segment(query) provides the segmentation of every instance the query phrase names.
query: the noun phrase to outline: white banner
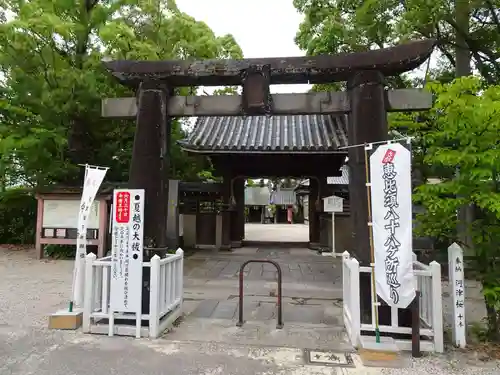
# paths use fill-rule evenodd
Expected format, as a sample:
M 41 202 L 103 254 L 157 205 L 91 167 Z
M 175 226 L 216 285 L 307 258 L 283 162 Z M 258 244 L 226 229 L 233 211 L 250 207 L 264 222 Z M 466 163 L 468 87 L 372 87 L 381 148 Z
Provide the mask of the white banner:
M 370 157 L 370 171 L 373 242 L 375 257 L 375 275 L 377 293 L 388 305 L 406 309 L 415 297 L 415 284 L 412 259 L 412 201 L 411 178 L 411 152 L 399 143 L 380 145 Z
M 74 267 L 72 291 L 72 299 L 77 305 L 81 306 L 83 302 L 83 280 L 87 240 L 87 228 L 88 220 L 92 205 L 106 174 L 108 168 L 95 167 L 86 165 L 85 176 L 81 200 L 79 209 L 78 220 L 75 262 Z M 105 235 L 103 232 L 98 235 Z
M 141 313 L 143 280 L 142 276 L 143 268 L 143 234 L 144 212 L 144 189 L 135 189 L 131 190 L 114 190 L 113 209 L 112 251 L 110 307 L 112 311 Z

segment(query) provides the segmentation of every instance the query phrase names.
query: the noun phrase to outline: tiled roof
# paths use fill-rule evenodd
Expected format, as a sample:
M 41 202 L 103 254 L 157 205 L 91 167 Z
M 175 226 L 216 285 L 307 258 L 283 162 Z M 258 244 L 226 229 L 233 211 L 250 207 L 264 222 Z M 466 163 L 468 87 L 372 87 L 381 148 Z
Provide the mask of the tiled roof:
M 347 146 L 346 115 L 291 115 L 289 116 L 250 116 L 245 118 L 240 116 L 228 117 L 202 117 L 198 118 L 194 127 L 188 138 L 179 142 L 186 150 L 201 152 L 319 152 L 337 151 L 339 147 Z
M 327 177 L 327 184 L 330 185 L 348 185 L 349 183 L 349 170 L 346 164 L 341 168 L 342 174 L 343 175 L 339 176 Z M 300 186 L 309 186 L 309 179 L 305 179 L 300 182 Z
M 349 183 L 349 170 L 347 165 L 345 165 L 341 167 L 342 175 L 340 176 L 327 177 L 327 184 L 336 185 L 348 185 Z

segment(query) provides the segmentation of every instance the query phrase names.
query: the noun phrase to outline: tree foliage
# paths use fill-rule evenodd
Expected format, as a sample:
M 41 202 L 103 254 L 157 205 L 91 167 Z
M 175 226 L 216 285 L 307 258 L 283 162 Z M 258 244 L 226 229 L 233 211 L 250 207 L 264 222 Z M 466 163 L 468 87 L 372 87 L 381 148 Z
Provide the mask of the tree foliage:
M 178 58 L 210 58 L 241 57 L 242 52 L 231 35 L 217 37 L 207 25 L 180 11 L 173 0 L 116 0 L 112 1 L 86 0 L 0 0 L 0 68 L 4 78 L 0 86 L 0 180 L 2 185 L 20 183 L 36 186 L 60 182 L 80 183 L 77 163 L 88 163 L 110 167 L 108 178 L 115 181 L 123 181 L 127 176 L 134 131 L 134 121 L 104 119 L 100 117 L 100 100 L 106 97 L 131 96 L 130 92 L 107 74 L 100 62 L 104 59 L 137 59 L 152 60 Z M 172 131 L 172 171 L 175 177 L 195 178 L 206 164 L 184 154 L 174 142 L 186 136 L 180 121 L 175 120 Z
M 465 11 L 457 12 L 454 6 L 455 1 L 437 0 L 294 0 L 294 7 L 305 16 L 296 37 L 297 44 L 310 55 L 326 53 L 355 52 L 394 45 L 409 39 L 428 38 L 435 38 L 438 42 L 437 46 L 443 57 L 438 64 L 440 71 L 450 71 L 456 64 L 454 50 L 457 43 L 456 35 L 461 35 L 470 51 L 474 66 L 488 83 L 498 82 L 500 75 L 500 64 L 498 60 L 500 56 L 500 0 L 459 0 L 465 7 Z
M 428 116 L 434 119 L 435 126 L 432 130 L 422 134 L 422 143 L 426 146 L 423 164 L 453 173 L 440 173 L 441 182 L 436 184 L 427 183 L 418 187 L 415 196 L 416 202 L 424 206 L 427 211 L 417 218 L 421 224 L 419 230 L 425 235 L 443 239 L 449 243 L 460 240 L 456 237 L 457 211 L 462 205 L 472 204 L 477 208 L 476 218 L 468 229 L 472 236 L 474 245 L 471 267 L 476 271 L 483 285 L 483 292 L 487 308 L 491 339 L 500 340 L 500 279 L 499 275 L 500 263 L 500 141 L 498 137 L 500 130 L 500 121 L 498 115 L 500 111 L 500 86 L 491 86 L 484 89 L 479 78 L 467 77 L 446 85 L 435 84 L 431 87 L 438 97 L 434 107 Z

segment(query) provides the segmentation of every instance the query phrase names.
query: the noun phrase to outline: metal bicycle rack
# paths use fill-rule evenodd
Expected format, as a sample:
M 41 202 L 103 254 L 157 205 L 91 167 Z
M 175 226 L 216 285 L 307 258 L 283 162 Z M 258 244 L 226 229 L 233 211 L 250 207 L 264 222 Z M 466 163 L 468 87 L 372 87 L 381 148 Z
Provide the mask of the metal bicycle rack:
M 281 268 L 277 262 L 270 260 L 248 260 L 241 265 L 239 275 L 239 319 L 237 323 L 237 327 L 242 327 L 244 323 L 243 316 L 243 307 L 244 299 L 243 290 L 244 280 L 244 276 L 243 272 L 246 266 L 251 263 L 268 263 L 274 265 L 278 274 L 277 287 L 278 285 L 277 302 L 278 313 L 277 320 L 277 324 L 276 328 L 279 329 L 283 328 L 282 307 L 282 272 Z

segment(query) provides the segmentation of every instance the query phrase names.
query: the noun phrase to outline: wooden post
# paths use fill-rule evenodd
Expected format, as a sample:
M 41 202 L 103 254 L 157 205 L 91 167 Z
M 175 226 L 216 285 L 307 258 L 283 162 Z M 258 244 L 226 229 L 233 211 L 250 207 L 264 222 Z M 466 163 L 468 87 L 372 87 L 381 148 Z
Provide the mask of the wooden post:
M 179 246 L 179 207 L 178 203 L 179 199 L 179 180 L 168 180 L 168 195 L 167 218 L 167 245 L 169 249 L 177 249 Z
M 348 139 L 350 145 L 355 145 L 386 140 L 388 136 L 388 130 L 387 115 L 385 105 L 384 77 L 379 71 L 359 71 L 353 75 L 347 83 L 351 106 L 351 112 L 348 119 Z M 349 182 L 350 208 L 353 232 L 353 252 L 362 265 L 370 265 L 370 245 L 368 221 L 368 205 L 366 191 L 366 179 L 364 147 L 360 146 L 348 148 Z M 361 319 L 363 323 L 369 323 L 372 319 L 368 319 L 371 314 L 371 290 L 369 273 L 360 273 L 360 289 Z M 382 313 L 383 309 L 379 309 L 380 313 L 379 319 L 381 324 L 390 324 L 390 308 L 387 315 Z
M 228 210 L 230 202 L 231 192 L 231 183 L 232 175 L 225 172 L 223 179 L 223 186 L 222 197 L 224 205 L 222 213 L 222 228 L 221 249 L 227 250 L 231 248 L 231 212 Z
M 106 242 L 108 230 L 109 230 L 108 226 L 109 222 L 109 214 L 108 209 L 107 202 L 105 198 L 99 198 L 99 219 L 98 242 L 98 255 L 97 253 L 98 258 L 104 257 L 106 253 L 106 248 L 107 242 Z
M 166 111 L 169 94 L 165 86 L 154 83 L 142 82 L 138 91 L 138 108 L 134 141 L 129 178 L 129 189 L 145 189 L 144 242 L 145 247 L 163 247 L 167 246 L 166 225 L 167 212 L 169 153 L 168 135 L 170 131 L 170 122 Z M 149 259 L 147 253 L 144 262 Z
M 316 202 L 318 198 L 318 192 L 319 186 L 317 178 L 310 178 L 309 183 L 309 198 L 308 202 L 309 218 L 309 238 L 310 246 L 319 246 L 319 228 L 318 217 L 316 207 Z
M 235 196 L 237 207 L 237 237 L 236 241 L 241 241 L 244 239 L 245 231 L 245 178 L 240 178 L 235 181 Z
M 232 180 L 232 193 L 234 198 L 236 202 L 236 207 L 233 208 L 234 210 L 230 212 L 231 220 L 231 242 L 232 246 L 237 247 L 241 246 L 241 241 L 243 237 L 244 233 L 244 184 L 245 180 L 239 177 Z
M 332 235 L 331 236 L 331 240 L 332 254 L 335 258 L 336 254 L 335 249 L 336 249 L 335 242 L 335 212 L 332 212 L 331 215 L 331 231 Z
M 323 240 L 322 231 L 329 230 L 324 226 L 325 221 L 324 220 L 323 209 L 324 203 L 323 199 L 329 195 L 328 192 L 327 176 L 318 176 L 318 181 L 319 187 L 318 185 L 320 201 L 319 210 L 316 206 L 317 212 L 317 236 L 319 244 L 322 246 L 328 245 L 328 239 L 325 243 Z
M 42 243 L 41 242 L 43 227 L 43 216 L 44 204 L 44 200 L 41 196 L 37 196 L 37 216 L 36 229 L 35 246 L 37 259 L 42 259 L 44 255 L 44 247 Z
M 137 93 L 137 111 L 136 126 L 129 177 L 129 189 L 145 189 L 144 236 L 144 247 L 153 248 L 165 248 L 167 244 L 167 219 L 169 154 L 168 149 L 169 145 L 170 123 L 167 112 L 167 105 L 169 94 L 167 87 L 153 82 L 142 82 Z M 150 310 L 150 296 L 149 292 L 150 276 L 150 268 L 143 267 L 142 313 L 149 314 Z M 148 262 L 153 254 L 154 250 L 150 253 L 145 251 L 143 258 L 144 262 Z

